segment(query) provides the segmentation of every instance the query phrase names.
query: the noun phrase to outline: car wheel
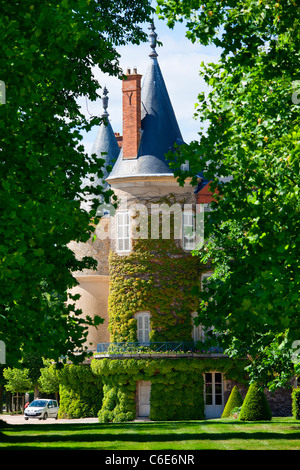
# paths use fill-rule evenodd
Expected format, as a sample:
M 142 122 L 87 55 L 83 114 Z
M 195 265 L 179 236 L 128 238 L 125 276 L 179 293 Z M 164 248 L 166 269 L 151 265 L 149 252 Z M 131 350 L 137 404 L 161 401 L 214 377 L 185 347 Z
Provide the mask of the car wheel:
M 26 417 L 23 419 L 27 420 L 30 418 Z
M 46 412 L 43 417 L 44 420 L 46 420 L 48 416 Z

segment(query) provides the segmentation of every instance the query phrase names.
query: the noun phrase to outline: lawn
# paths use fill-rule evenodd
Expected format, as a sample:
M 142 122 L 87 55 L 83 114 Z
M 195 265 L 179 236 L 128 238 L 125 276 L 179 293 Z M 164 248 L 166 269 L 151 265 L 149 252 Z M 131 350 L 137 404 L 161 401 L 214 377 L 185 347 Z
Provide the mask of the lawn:
M 88 450 L 124 451 L 145 450 L 156 451 L 171 450 L 175 451 L 204 450 L 300 450 L 300 422 L 290 417 L 288 418 L 273 418 L 271 422 L 264 421 L 258 422 L 242 422 L 232 419 L 222 419 L 199 421 L 173 422 L 136 422 L 117 424 L 79 424 L 75 423 L 65 424 L 60 423 L 8 425 L 1 429 L 0 440 L 0 451 L 4 449 L 22 449 L 31 450 L 35 449 Z

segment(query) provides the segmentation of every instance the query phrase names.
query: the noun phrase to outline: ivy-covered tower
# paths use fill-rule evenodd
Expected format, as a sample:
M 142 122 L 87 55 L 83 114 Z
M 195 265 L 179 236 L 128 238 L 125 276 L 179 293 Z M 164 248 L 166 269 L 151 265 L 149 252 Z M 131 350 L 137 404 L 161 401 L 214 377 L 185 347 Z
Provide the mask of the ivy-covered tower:
M 138 417 L 148 417 L 153 420 L 183 420 L 221 417 L 226 401 L 233 386 L 244 381 L 244 361 L 234 361 L 217 351 L 207 351 L 199 341 L 204 339 L 202 329 L 194 323 L 199 300 L 196 287 L 211 274 L 209 266 L 201 266 L 197 257 L 192 256 L 199 227 L 195 230 L 195 218 L 212 199 L 209 182 L 199 173 L 198 187 L 192 188 L 189 181 L 183 186 L 178 185 L 168 158 L 176 161 L 176 148 L 184 143 L 157 59 L 155 27 L 150 26 L 150 43 L 149 66 L 144 78 L 135 69 L 127 71 L 123 84 L 123 135 L 115 134 L 109 121 L 100 127 L 93 151 L 104 153 L 106 161 L 112 164 L 112 169 L 105 182 L 118 198 L 117 210 L 111 205 L 96 230 L 97 237 L 85 244 L 73 244 L 77 256 L 91 255 L 97 262 L 97 269 L 76 274 L 79 284 L 73 291 L 81 295 L 78 306 L 86 314 L 92 316 L 97 314 L 104 318 L 104 323 L 88 337 L 96 354 L 91 362 L 91 373 L 100 378 L 104 398 L 99 406 L 99 421 L 131 421 Z M 102 98 L 107 119 L 107 92 Z
M 194 191 L 189 182 L 184 186 L 179 186 L 168 160 L 171 151 L 176 157 L 176 147 L 184 143 L 157 59 L 155 27 L 150 28 L 150 62 L 142 83 L 142 77 L 136 69 L 128 70 L 123 83 L 123 125 L 122 148 L 110 174 L 106 180 L 118 199 L 118 209 L 111 214 L 110 238 L 108 311 L 110 339 L 110 344 L 98 344 L 99 355 L 92 363 L 93 373 L 102 375 L 104 397 L 99 416 L 100 421 L 127 421 L 139 416 L 157 419 L 197 419 L 205 417 L 203 373 L 211 369 L 211 364 L 194 358 L 190 351 L 195 341 L 200 340 L 201 327 L 194 324 L 198 300 L 194 288 L 200 281 L 199 260 L 191 254 L 195 241 L 194 225 L 200 186 Z
M 197 308 L 197 300 L 192 287 L 199 282 L 198 260 L 190 254 L 194 239 L 191 233 L 184 236 L 184 223 L 192 229 L 196 206 L 195 194 L 190 184 L 180 187 L 168 163 L 167 154 L 183 143 L 181 134 L 157 59 L 156 44 L 156 34 L 152 25 L 150 34 L 151 42 L 150 62 L 141 87 L 142 77 L 135 69 L 127 71 L 126 77 L 123 81 L 123 138 L 121 152 L 107 180 L 119 200 L 119 205 L 112 222 L 111 252 L 109 260 L 110 271 L 109 316 L 109 328 L 111 342 L 191 342 L 193 338 L 193 313 Z

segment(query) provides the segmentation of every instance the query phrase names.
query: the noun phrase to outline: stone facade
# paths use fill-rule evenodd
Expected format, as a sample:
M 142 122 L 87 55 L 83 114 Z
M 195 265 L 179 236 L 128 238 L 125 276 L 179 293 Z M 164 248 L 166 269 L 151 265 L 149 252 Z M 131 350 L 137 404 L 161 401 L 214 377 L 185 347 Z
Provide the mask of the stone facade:
M 141 91 L 141 77 L 136 70 L 127 74 L 127 79 L 123 81 L 123 136 L 118 136 L 118 141 L 121 146 L 120 152 L 112 171 L 106 180 L 118 200 L 118 211 L 130 211 L 130 237 L 137 236 L 136 225 L 141 219 L 139 215 L 139 207 L 145 208 L 147 219 L 151 214 L 152 205 L 166 204 L 169 209 L 176 205 L 183 209 L 186 204 L 196 211 L 196 204 L 209 204 L 212 200 L 209 182 L 199 176 L 197 189 L 193 188 L 188 180 L 184 186 L 179 186 L 164 156 L 183 142 L 158 64 L 154 41 L 152 47 L 150 70 L 146 77 L 146 91 L 143 98 Z M 133 303 L 133 287 L 128 288 L 128 266 L 124 274 L 117 265 L 116 271 L 110 270 L 109 257 L 125 257 L 130 253 L 130 249 L 119 251 L 117 245 L 118 232 L 117 223 L 118 213 L 112 208 L 111 213 L 102 218 L 95 231 L 95 235 L 85 244 L 73 242 L 69 246 L 80 260 L 83 256 L 90 256 L 96 260 L 97 264 L 96 270 L 86 270 L 75 274 L 79 284 L 71 291 L 81 296 L 76 306 L 82 309 L 84 315 L 100 315 L 105 321 L 97 330 L 91 329 L 87 340 L 89 349 L 96 350 L 98 343 L 109 343 L 111 337 L 109 331 L 112 312 L 109 307 L 113 289 L 111 279 L 117 277 L 121 285 L 114 290 L 122 293 Z M 203 375 L 205 389 L 213 403 L 205 402 L 207 417 L 220 417 L 233 386 L 237 384 L 244 398 L 248 387 L 226 379 L 226 372 L 222 366 L 223 354 L 198 354 L 197 367 L 202 360 L 203 367 L 197 378 Z M 124 328 L 125 332 L 115 337 L 122 338 L 112 341 L 133 341 L 124 339 L 130 337 L 124 319 L 138 330 L 136 315 L 139 311 L 129 311 L 128 304 L 115 299 L 115 324 Z M 289 391 L 281 390 L 273 394 L 266 392 L 274 416 L 291 415 L 291 395 Z M 151 378 L 157 382 L 161 381 L 159 368 L 154 368 L 153 376 L 147 376 L 147 369 L 154 356 L 148 364 L 146 359 L 135 374 L 144 385 L 136 390 L 137 395 L 146 395 L 150 401 Z M 177 256 L 183 258 L 187 254 L 182 248 L 182 233 L 176 240 L 176 246 L 182 250 Z M 124 380 L 116 374 L 114 388 L 118 390 L 124 387 Z M 188 310 L 190 306 L 186 301 L 188 291 L 184 292 L 182 303 L 175 314 L 183 311 L 182 304 Z M 167 254 L 163 267 L 166 272 L 166 264 L 172 262 L 171 270 L 173 274 L 175 264 L 173 258 Z M 171 331 L 170 322 L 165 322 L 170 335 L 176 333 L 179 337 L 178 326 Z M 187 355 L 180 355 L 185 362 L 182 374 L 190 365 Z M 181 378 L 175 374 L 176 379 L 169 381 L 179 387 Z M 166 300 L 172 304 L 176 296 L 173 291 Z M 165 355 L 174 364 L 178 356 Z M 127 354 L 120 354 L 126 368 Z M 159 318 L 160 327 L 163 323 L 165 311 Z M 184 310 L 185 320 L 189 314 L 192 322 L 192 311 L 187 314 Z M 106 140 L 110 146 L 112 137 L 110 128 L 110 136 Z M 182 269 L 186 278 L 186 263 Z M 150 309 L 139 313 L 151 314 Z M 152 39 L 156 36 L 152 27 Z M 155 259 L 154 262 L 160 263 L 162 259 Z M 163 279 L 162 270 L 157 269 Z M 115 359 L 107 353 L 109 360 Z M 149 408 L 150 404 L 145 404 L 145 409 Z M 153 294 L 149 290 L 149 298 Z M 120 407 L 116 400 L 115 406 Z M 96 145 L 101 145 L 100 139 Z M 143 376 L 148 377 L 144 382 Z M 152 254 L 150 248 L 147 253 Z M 99 361 L 104 358 L 99 356 Z

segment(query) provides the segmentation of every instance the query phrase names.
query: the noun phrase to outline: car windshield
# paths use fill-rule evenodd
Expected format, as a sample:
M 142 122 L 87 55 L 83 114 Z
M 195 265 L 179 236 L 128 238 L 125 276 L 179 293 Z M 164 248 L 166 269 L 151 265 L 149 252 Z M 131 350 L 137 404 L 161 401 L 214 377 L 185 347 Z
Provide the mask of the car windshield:
M 35 400 L 28 406 L 35 407 L 42 407 L 46 406 L 47 402 L 46 400 Z

